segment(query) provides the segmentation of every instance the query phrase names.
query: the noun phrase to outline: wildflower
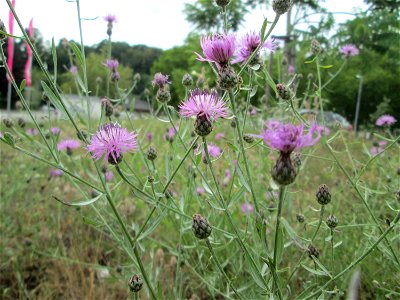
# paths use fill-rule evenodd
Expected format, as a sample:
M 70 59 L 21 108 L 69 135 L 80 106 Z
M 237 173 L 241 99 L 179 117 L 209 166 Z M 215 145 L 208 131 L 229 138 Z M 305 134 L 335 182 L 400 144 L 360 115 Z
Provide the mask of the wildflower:
M 194 214 L 192 220 L 192 229 L 195 236 L 200 239 L 204 239 L 208 238 L 211 233 L 212 229 L 207 220 L 199 214 Z
M 299 223 L 302 223 L 306 220 L 305 219 L 304 215 L 300 214 L 296 214 L 296 218 Z
M 203 196 L 205 193 L 205 192 L 204 188 L 201 187 L 197 187 L 196 190 L 197 195 L 199 196 Z
M 317 40 L 313 39 L 311 42 L 311 44 L 310 49 L 313 55 L 318 55 L 321 51 L 321 46 L 319 42 Z
M 110 100 L 106 98 L 102 98 L 101 101 L 102 112 L 103 110 L 104 112 L 106 117 L 111 117 L 114 111 L 113 105 L 112 104 Z
M 191 75 L 187 73 L 186 75 L 185 73 L 182 79 L 182 85 L 187 88 L 192 86 L 193 84 L 193 79 Z
M 266 144 L 272 148 L 280 151 L 280 155 L 275 165 L 272 170 L 272 177 L 279 185 L 287 185 L 294 182 L 297 173 L 291 161 L 290 155 L 294 150 L 313 145 L 320 139 L 320 134 L 316 129 L 316 124 L 313 123 L 308 133 L 303 136 L 303 125 L 297 126 L 290 124 L 275 123 L 273 128 L 270 123 L 268 128 L 262 133 Z M 319 134 L 315 137 L 313 137 L 314 133 Z
M 147 159 L 151 161 L 154 161 L 157 157 L 157 153 L 156 149 L 155 149 L 152 147 L 150 147 L 147 152 Z
M 271 200 L 273 200 L 279 197 L 279 195 L 277 191 L 267 191 L 265 194 L 266 199 Z
M 292 65 L 291 64 L 288 68 L 288 74 L 290 75 L 294 75 L 295 73 L 295 67 Z
M 257 111 L 255 107 L 251 107 L 251 109 L 249 111 L 249 115 L 251 116 L 255 116 L 257 113 Z
M 169 102 L 171 95 L 169 89 L 169 84 L 171 83 L 168 79 L 168 75 L 164 75 L 161 73 L 156 73 L 152 82 L 153 86 L 158 86 L 157 94 L 156 97 L 159 102 L 164 103 Z
M 57 145 L 57 149 L 60 151 L 66 150 L 66 151 L 68 155 L 72 155 L 72 150 L 80 147 L 80 143 L 78 140 L 72 139 L 65 139 L 67 140 L 60 141 Z
M 103 18 L 107 23 L 107 34 L 110 38 L 112 34 L 113 24 L 114 23 L 117 21 L 116 16 L 114 15 L 109 14 L 109 15 L 103 17 Z
M 283 100 L 289 100 L 293 97 L 293 93 L 291 89 L 286 86 L 285 84 L 279 83 L 276 86 L 277 93 L 279 97 Z
M 231 173 L 229 169 L 226 169 L 224 175 L 223 185 L 224 187 L 228 186 L 228 184 L 231 178 Z
M 200 136 L 207 136 L 212 130 L 212 122 L 219 118 L 228 117 L 228 109 L 225 102 L 218 97 L 218 96 L 215 90 L 210 93 L 204 90 L 195 89 L 191 94 L 188 100 L 184 102 L 179 105 L 180 110 L 180 114 L 184 117 L 188 117 L 195 116 L 196 120 L 194 125 L 195 127 L 195 132 Z
M 164 136 L 165 139 L 171 143 L 173 142 L 174 138 L 175 134 L 176 136 L 176 132 L 174 128 L 175 127 L 171 127 L 167 129 L 167 133 Z M 176 127 L 177 131 L 178 130 L 180 129 Z
M 243 137 L 243 139 L 245 142 L 250 144 L 254 142 L 254 135 L 250 134 L 244 134 Z
M 78 73 L 78 69 L 77 66 L 73 65 L 72 65 L 69 70 L 69 71 L 72 75 L 76 75 Z
M 56 127 L 52 127 L 50 130 L 54 136 L 55 135 L 60 134 L 60 130 L 61 132 L 60 128 Z
M 10 119 L 7 118 L 3 119 L 3 122 L 6 127 L 9 128 L 13 127 L 13 121 Z
M 146 137 L 149 142 L 151 142 L 152 141 L 154 136 L 152 132 L 150 132 L 146 134 Z
M 247 62 L 250 57 L 257 48 L 262 42 L 260 33 L 253 32 L 248 33 L 244 36 L 242 38 L 239 43 L 238 49 L 237 49 L 235 54 L 235 58 L 231 63 L 236 63 L 240 62 L 244 64 Z M 269 39 L 261 45 L 260 49 L 266 49 L 272 52 L 277 48 L 277 44 L 275 43 L 273 39 Z M 253 65 L 259 63 L 259 53 L 257 53 L 254 58 L 250 65 Z
M 397 122 L 397 121 L 393 116 L 389 115 L 381 115 L 376 121 L 376 125 L 379 126 L 390 126 Z
M 207 61 L 216 64 L 218 68 L 223 68 L 221 67 L 227 66 L 230 60 L 233 56 L 235 52 L 236 46 L 236 37 L 232 34 L 223 35 L 221 34 L 216 34 L 212 36 L 206 36 L 202 37 L 200 43 L 205 57 L 203 57 L 197 53 L 195 54 L 199 57 L 197 59 L 201 61 Z
M 311 245 L 309 245 L 307 251 L 310 258 L 314 258 L 312 257 L 318 258 L 319 256 L 319 251 L 315 246 Z
M 328 204 L 331 200 L 331 194 L 330 194 L 328 186 L 325 184 L 321 184 L 318 189 L 317 194 L 316 192 L 316 197 L 319 204 L 324 205 Z
M 244 214 L 248 214 L 253 212 L 254 210 L 253 204 L 252 206 L 250 203 L 246 202 L 241 205 L 241 209 Z
M 168 79 L 169 76 L 168 75 L 164 75 L 161 73 L 156 73 L 154 76 L 152 83 L 154 87 L 156 85 L 160 88 L 162 88 L 171 83 Z
M 52 169 L 48 171 L 50 172 L 49 173 L 50 177 L 58 177 L 62 176 L 64 172 L 62 170 L 58 169 Z
M 27 134 L 33 136 L 39 135 L 38 134 L 38 132 L 36 128 L 28 128 L 26 131 Z
M 108 59 L 104 65 L 111 71 L 111 79 L 114 81 L 118 81 L 120 77 L 119 72 L 118 73 L 117 69 L 119 65 L 119 62 L 116 60 Z
M 23 128 L 26 126 L 26 123 L 24 119 L 22 118 L 18 118 L 18 121 L 17 122 L 20 127 Z
M 281 15 L 288 11 L 289 10 L 292 3 L 292 1 L 290 0 L 273 0 L 272 5 L 272 7 L 276 14 Z
M 357 56 L 359 54 L 359 50 L 355 45 L 351 44 L 347 44 L 343 46 L 338 50 L 345 58 L 347 58 L 351 56 Z
M 91 143 L 87 146 L 87 150 L 92 153 L 92 157 L 98 161 L 103 155 L 108 162 L 112 164 L 117 164 L 122 161 L 122 154 L 126 152 L 134 152 L 137 148 L 137 135 L 133 132 L 128 132 L 127 129 L 121 127 L 117 124 L 110 123 L 100 127 L 96 134 L 92 138 Z
M 317 126 L 317 130 L 321 135 L 328 136 L 330 133 L 330 129 L 327 127 L 320 125 Z
M 217 140 L 221 140 L 219 139 L 225 138 L 225 134 L 223 133 L 218 133 L 215 135 L 215 139 Z
M 337 227 L 338 223 L 338 219 L 333 215 L 331 215 L 327 218 L 326 222 L 327 226 L 332 229 L 336 227 Z
M 128 283 L 128 285 L 131 291 L 136 293 L 140 291 L 143 285 L 143 281 L 141 277 L 139 275 L 135 274 L 130 279 Z
M 221 148 L 212 143 L 207 143 L 208 155 L 209 153 L 210 158 L 215 158 L 219 157 L 222 153 L 222 152 Z M 203 147 L 202 152 L 202 158 L 203 162 L 207 163 L 206 154 L 205 155 L 205 150 Z M 197 150 L 196 155 L 200 152 L 199 151 L 200 145 Z
M 112 181 L 112 180 L 114 176 L 113 172 L 111 171 L 107 171 L 105 174 L 105 180 L 108 182 Z

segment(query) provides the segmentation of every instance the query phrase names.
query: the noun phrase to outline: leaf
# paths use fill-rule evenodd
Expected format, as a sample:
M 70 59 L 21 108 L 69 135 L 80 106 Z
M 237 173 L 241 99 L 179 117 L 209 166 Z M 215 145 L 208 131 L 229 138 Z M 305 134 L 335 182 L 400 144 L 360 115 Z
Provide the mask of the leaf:
M 327 65 L 323 66 L 320 66 L 321 68 L 328 69 L 333 67 L 333 65 Z
M 46 83 L 47 82 L 41 81 L 42 88 L 52 104 L 61 112 L 65 114 L 67 114 L 66 113 L 62 105 L 61 104 L 60 99 L 58 99 L 54 93 Z
M 70 42 L 70 46 L 76 57 L 80 66 L 82 66 L 84 63 L 82 54 L 80 50 L 77 45 L 73 42 Z
M 318 259 L 314 259 L 315 262 L 324 273 L 331 278 L 332 278 L 332 275 L 330 273 L 325 267 Z
M 248 191 L 249 192 L 251 192 L 251 190 L 243 175 L 242 171 L 240 170 L 239 165 L 236 169 L 239 176 L 239 179 L 242 184 Z
M 202 184 L 207 193 L 208 193 L 212 195 L 213 195 L 213 193 L 210 188 L 208 184 L 207 183 L 203 178 L 202 180 Z
M 7 144 L 11 146 L 12 147 L 16 146 L 15 145 L 15 141 L 14 138 L 10 133 L 6 132 L 5 132 L 2 138 L 0 138 L 2 140 Z
M 305 269 L 311 273 L 312 273 L 318 276 L 330 276 L 328 275 L 323 271 L 321 270 L 316 270 L 307 266 L 302 263 L 301 262 L 301 266 Z
M 85 216 L 83 216 L 83 222 L 89 225 L 91 225 L 97 227 L 101 227 L 102 225 L 102 224 L 92 219 Z
M 283 232 L 283 228 L 281 227 L 280 226 L 277 236 L 277 240 L 275 241 L 277 244 L 276 260 L 278 265 L 282 258 L 284 246 Z
M 26 81 L 27 80 L 23 79 L 20 85 L 19 90 L 22 92 L 26 85 Z
M 99 195 L 91 199 L 77 202 L 66 202 L 53 195 L 52 196 L 54 199 L 60 202 L 65 205 L 70 206 L 76 206 L 80 207 L 82 206 L 86 206 L 95 202 L 101 198 L 104 194 L 99 194 Z
M 261 30 L 261 35 L 263 41 L 265 38 L 265 32 L 268 25 L 268 22 L 266 17 L 263 22 Z

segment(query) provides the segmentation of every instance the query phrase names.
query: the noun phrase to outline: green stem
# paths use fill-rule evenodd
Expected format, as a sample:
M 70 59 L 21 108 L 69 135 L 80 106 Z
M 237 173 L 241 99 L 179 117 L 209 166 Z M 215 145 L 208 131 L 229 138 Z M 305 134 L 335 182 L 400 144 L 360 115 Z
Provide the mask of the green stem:
M 338 70 L 328 81 L 323 84 L 325 85 L 322 85 L 321 89 L 323 89 L 332 82 L 343 69 L 347 62 L 347 59 L 345 59 L 343 63 Z
M 278 238 L 280 223 L 281 214 L 282 210 L 282 206 L 284 201 L 286 191 L 286 187 L 284 186 L 280 186 L 279 191 L 279 199 L 277 215 L 275 230 L 274 248 L 273 259 L 273 263 L 276 270 L 278 271 L 277 255 L 278 245 L 277 240 L 278 242 Z
M 205 240 L 209 250 L 217 266 L 221 273 L 225 278 L 227 282 L 236 295 L 239 299 L 243 299 L 242 298 L 238 292 L 236 290 L 233 285 L 231 281 L 223 269 L 218 259 L 210 242 L 208 238 Z
M 316 229 L 311 239 L 310 245 L 311 244 L 312 244 L 317 235 L 318 232 L 322 223 L 324 211 L 325 206 L 323 205 L 321 205 L 319 221 Z

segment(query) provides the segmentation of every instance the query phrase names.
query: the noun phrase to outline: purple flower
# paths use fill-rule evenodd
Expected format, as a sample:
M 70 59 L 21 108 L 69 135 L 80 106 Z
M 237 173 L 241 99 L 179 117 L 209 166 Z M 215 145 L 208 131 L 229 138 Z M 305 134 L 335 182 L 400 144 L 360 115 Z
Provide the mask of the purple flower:
M 111 23 L 115 23 L 117 20 L 115 15 L 107 14 L 109 15 L 104 16 L 103 19 L 107 22 Z
M 232 34 L 225 35 L 221 34 L 216 34 L 212 36 L 205 36 L 201 38 L 200 43 L 205 57 L 203 57 L 197 53 L 195 54 L 199 57 L 197 59 L 201 61 L 206 61 L 216 63 L 218 67 L 222 67 L 228 65 L 229 61 L 233 56 L 235 52 L 236 44 L 236 37 Z
M 37 129 L 35 128 L 28 128 L 26 131 L 27 134 L 32 136 L 36 136 L 38 133 Z
M 167 129 L 167 133 L 164 136 L 164 138 L 168 141 L 172 142 L 174 138 L 175 134 L 176 136 L 176 132 L 174 128 L 175 127 L 170 127 Z M 176 127 L 177 130 L 180 130 L 178 129 L 180 128 Z
M 291 64 L 288 68 L 288 74 L 293 75 L 294 75 L 295 71 L 295 67 L 292 65 Z
M 359 50 L 355 45 L 351 44 L 347 44 L 343 46 L 338 51 L 345 56 L 343 57 L 347 57 L 346 58 L 351 56 L 355 56 L 359 54 Z
M 197 195 L 201 196 L 205 194 L 205 192 L 204 188 L 200 187 L 197 187 L 196 190 Z
M 235 54 L 236 58 L 234 59 L 232 63 L 237 63 L 239 62 L 246 63 L 252 54 L 260 44 L 261 42 L 261 38 L 260 34 L 253 31 L 248 33 L 244 36 L 242 38 L 240 41 L 239 46 Z M 277 47 L 276 43 L 272 40 L 268 40 L 262 45 L 260 49 L 267 49 L 273 52 L 276 48 Z
M 60 133 L 60 128 L 56 127 L 52 127 L 50 130 L 54 136 L 55 135 L 56 135 Z
M 219 147 L 212 143 L 207 143 L 207 147 L 209 155 L 211 158 L 215 158 L 219 157 L 222 153 L 222 151 Z M 206 157 L 204 148 L 203 147 L 202 153 L 202 157 L 203 161 L 206 160 Z
M 72 139 L 61 140 L 57 145 L 57 149 L 60 151 L 64 150 L 68 150 L 66 151 L 69 152 L 73 149 L 79 148 L 80 147 L 80 143 L 78 140 Z
M 279 195 L 277 191 L 267 191 L 265 194 L 266 199 L 270 200 L 274 200 L 274 199 L 278 198 Z
M 265 122 L 265 127 L 270 130 L 274 130 L 280 126 L 281 124 L 281 122 L 277 120 L 269 120 Z
M 92 157 L 98 161 L 104 154 L 105 160 L 109 161 L 110 163 L 115 164 L 119 163 L 123 153 L 128 152 L 134 152 L 137 148 L 137 135 L 133 132 L 128 132 L 127 129 L 121 127 L 117 124 L 110 123 L 100 127 L 96 134 L 92 136 L 91 143 L 87 146 L 87 150 L 92 153 Z
M 320 125 L 317 126 L 317 131 L 322 135 L 328 136 L 330 133 L 330 129 L 327 127 Z
M 78 66 L 72 65 L 69 70 L 70 73 L 74 75 L 76 75 L 78 72 L 78 68 L 76 67 Z
M 204 90 L 195 89 L 191 94 L 188 100 L 184 102 L 179 105 L 180 110 L 180 114 L 184 117 L 189 117 L 194 116 L 199 117 L 203 117 L 210 122 L 222 117 L 228 117 L 228 108 L 225 102 L 219 98 L 216 91 L 209 93 Z
M 150 133 L 147 133 L 146 137 L 149 142 L 151 142 L 153 139 L 153 133 L 149 132 Z
M 376 121 L 376 125 L 379 126 L 383 126 L 387 125 L 388 126 L 392 125 L 398 121 L 392 116 L 390 115 L 381 115 Z
M 383 140 L 378 142 L 380 148 L 381 147 L 385 147 L 387 145 L 387 141 Z
M 286 124 L 281 123 L 274 128 L 269 127 L 262 133 L 265 143 L 272 148 L 278 150 L 282 153 L 289 154 L 296 149 L 301 149 L 301 148 L 313 145 L 319 140 L 321 136 L 317 129 L 316 123 L 313 123 L 308 133 L 303 136 L 303 125 L 297 126 L 290 123 Z M 313 136 L 315 132 L 318 135 L 314 138 Z
M 49 173 L 50 177 L 58 177 L 62 176 L 64 172 L 62 170 L 58 169 L 52 169 L 48 171 L 50 172 Z
M 257 111 L 255 107 L 253 107 L 248 111 L 250 112 L 248 112 L 250 116 L 253 116 L 257 114 Z
M 229 169 L 226 169 L 224 175 L 223 186 L 225 186 L 225 188 L 228 184 L 231 178 L 231 173 Z
M 376 155 L 382 152 L 384 149 L 380 148 L 382 147 L 377 147 L 375 146 L 371 148 L 370 151 L 371 155 L 375 156 Z
M 246 202 L 241 205 L 241 209 L 244 214 L 249 214 L 253 212 L 254 210 L 254 209 L 253 205 L 247 202 Z
M 168 75 L 164 75 L 161 73 L 156 73 L 154 76 L 152 83 L 154 87 L 156 84 L 159 88 L 163 88 L 166 85 L 171 83 L 168 79 L 169 76 Z
M 107 171 L 105 174 L 105 180 L 108 182 L 112 181 L 112 180 L 114 176 L 113 172 L 111 171 Z
M 107 62 L 102 64 L 104 65 L 113 72 L 116 72 L 117 67 L 118 69 L 119 64 L 118 60 L 107 59 L 109 60 L 105 61 Z
M 215 139 L 217 140 L 221 140 L 219 139 L 225 138 L 225 134 L 223 133 L 218 133 L 215 135 Z

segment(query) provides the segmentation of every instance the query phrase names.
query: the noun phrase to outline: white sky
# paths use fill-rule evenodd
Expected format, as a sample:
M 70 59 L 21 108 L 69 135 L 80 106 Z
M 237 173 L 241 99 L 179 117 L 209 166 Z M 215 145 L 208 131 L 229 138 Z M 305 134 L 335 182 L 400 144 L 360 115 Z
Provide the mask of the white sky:
M 118 21 L 114 26 L 112 37 L 114 41 L 124 41 L 132 45 L 141 44 L 167 49 L 177 45 L 181 45 L 189 32 L 193 29 L 185 19 L 183 12 L 184 3 L 194 3 L 194 0 L 80 0 L 81 12 L 81 17 L 94 20 L 82 20 L 84 44 L 93 45 L 107 38 L 106 31 L 106 23 L 102 17 L 108 14 L 116 15 Z M 77 17 L 76 3 L 65 0 L 16 0 L 16 11 L 25 27 L 27 27 L 31 18 L 33 18 L 34 27 L 38 28 L 47 41 L 54 37 L 56 44 L 62 38 L 79 41 L 79 31 Z M 362 0 L 326 0 L 322 5 L 331 11 L 338 12 L 353 12 L 367 9 Z M 247 16 L 246 23 L 239 33 L 252 30 L 259 30 L 263 21 L 263 16 L 273 19 L 274 15 L 273 11 L 264 11 L 258 9 Z M 0 0 L 0 17 L 8 28 L 8 6 L 5 0 Z M 285 17 L 280 19 L 276 28 L 273 32 L 274 35 L 283 35 L 285 31 Z M 336 15 L 336 21 L 341 22 L 354 17 L 349 15 Z M 16 22 L 14 28 L 14 34 L 20 34 Z

